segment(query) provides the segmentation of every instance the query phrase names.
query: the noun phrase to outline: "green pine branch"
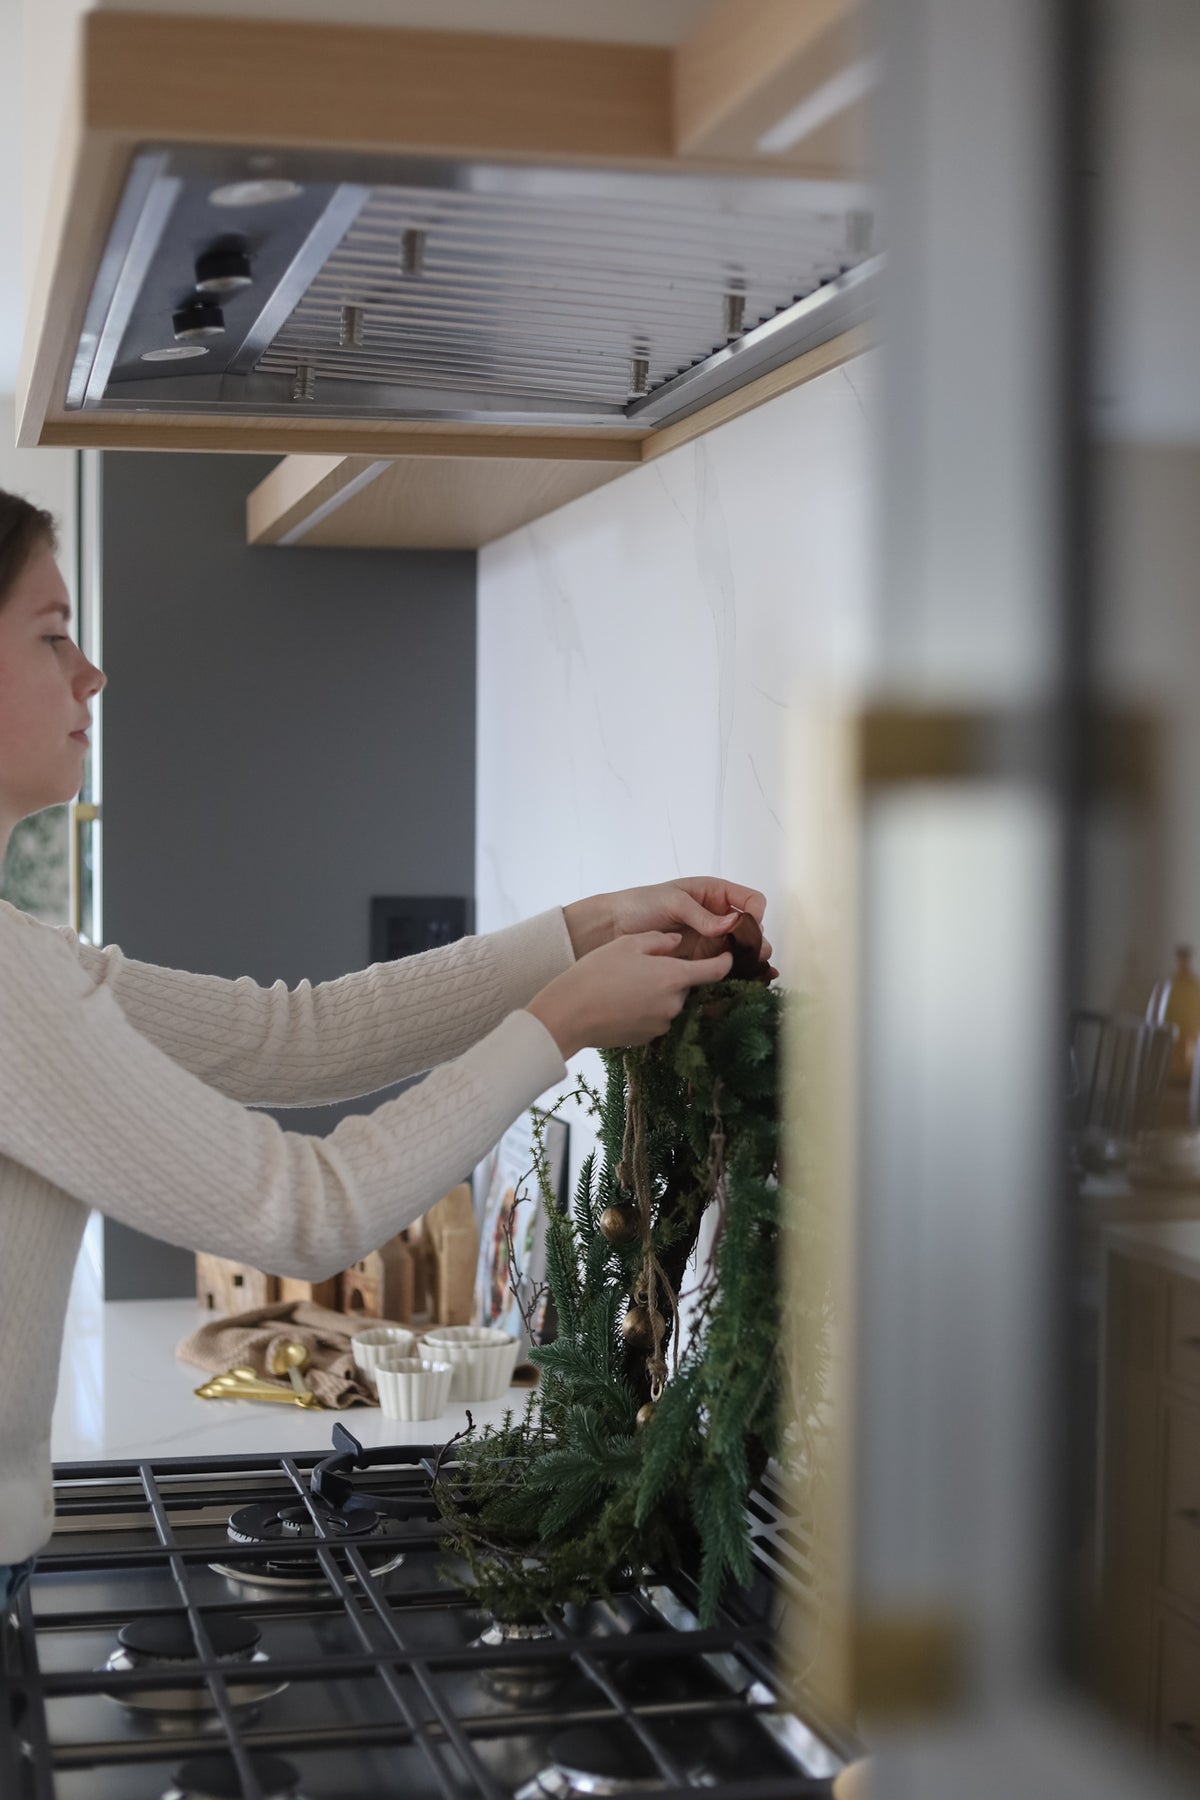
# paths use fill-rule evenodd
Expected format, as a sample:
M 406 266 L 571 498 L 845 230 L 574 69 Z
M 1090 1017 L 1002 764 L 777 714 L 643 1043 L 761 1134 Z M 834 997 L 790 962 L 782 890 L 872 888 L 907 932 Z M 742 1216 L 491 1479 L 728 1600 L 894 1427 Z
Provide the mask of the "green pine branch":
M 781 1444 L 781 1403 L 786 1381 L 793 1437 L 813 1437 L 824 1390 L 829 1304 L 821 1279 L 801 1280 L 795 1326 L 806 1338 L 802 1379 L 783 1366 L 779 1275 L 786 1238 L 801 1272 L 820 1226 L 795 1192 L 785 1191 L 780 1166 L 780 1041 L 784 996 L 756 984 L 730 981 L 693 993 L 668 1034 L 642 1051 L 605 1053 L 604 1090 L 579 1089 L 597 1122 L 598 1151 L 585 1160 L 569 1214 L 547 1209 L 547 1279 L 558 1322 L 558 1338 L 532 1352 L 542 1372 L 540 1389 L 524 1415 L 459 1446 L 458 1461 L 435 1485 L 459 1579 L 500 1618 L 528 1617 L 613 1588 L 649 1561 L 670 1562 L 699 1545 L 701 1617 L 713 1619 L 726 1581 L 749 1582 L 752 1572 L 747 1502 L 752 1481 Z M 627 1199 L 617 1175 L 624 1147 L 631 1070 L 642 1105 L 654 1251 L 676 1287 L 706 1210 L 722 1207 L 713 1286 L 699 1303 L 697 1333 L 643 1428 L 637 1422 L 646 1357 L 627 1348 L 619 1330 L 643 1258 L 641 1243 L 614 1249 L 597 1228 L 605 1206 Z

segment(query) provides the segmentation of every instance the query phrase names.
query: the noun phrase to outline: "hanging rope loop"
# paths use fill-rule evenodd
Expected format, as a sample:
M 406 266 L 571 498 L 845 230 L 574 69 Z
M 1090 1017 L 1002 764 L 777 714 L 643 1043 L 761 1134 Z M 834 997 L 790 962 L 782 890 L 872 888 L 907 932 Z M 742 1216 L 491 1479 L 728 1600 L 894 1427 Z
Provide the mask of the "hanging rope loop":
M 620 1169 L 626 1169 L 631 1174 L 631 1187 L 641 1227 L 642 1265 L 634 1286 L 633 1299 L 647 1309 L 653 1338 L 653 1349 L 647 1361 L 652 1400 L 660 1398 L 668 1369 L 663 1351 L 667 1320 L 660 1306 L 660 1291 L 665 1300 L 672 1326 L 671 1341 L 673 1373 L 678 1371 L 679 1343 L 679 1313 L 677 1296 L 653 1249 L 652 1194 L 648 1160 L 646 1114 L 636 1067 L 629 1055 L 624 1058 L 626 1082 L 626 1116 Z

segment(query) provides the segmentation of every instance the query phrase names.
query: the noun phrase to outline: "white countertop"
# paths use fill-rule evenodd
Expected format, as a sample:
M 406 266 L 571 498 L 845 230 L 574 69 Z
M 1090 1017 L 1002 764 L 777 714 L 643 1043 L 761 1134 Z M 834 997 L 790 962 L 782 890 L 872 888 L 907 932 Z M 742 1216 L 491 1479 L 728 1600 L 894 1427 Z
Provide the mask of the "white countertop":
M 1154 1184 L 1144 1181 L 1131 1181 L 1123 1171 L 1104 1175 L 1090 1174 L 1083 1179 L 1079 1189 L 1082 1221 L 1085 1225 L 1099 1225 L 1114 1221 L 1200 1219 L 1200 1180 L 1189 1184 L 1175 1182 Z
M 1140 1223 L 1123 1223 L 1106 1227 L 1103 1235 L 1105 1246 L 1155 1263 L 1191 1278 L 1200 1278 L 1200 1220 L 1162 1220 Z
M 275 1452 L 329 1447 L 333 1424 L 340 1420 L 365 1447 L 393 1443 L 439 1444 L 466 1427 L 465 1407 L 455 1404 L 442 1419 L 408 1424 L 386 1418 L 377 1406 L 318 1411 L 271 1403 L 198 1399 L 192 1391 L 206 1379 L 203 1371 L 175 1360 L 175 1344 L 212 1316 L 190 1299 L 103 1302 L 92 1237 L 88 1237 L 78 1263 L 69 1301 L 58 1394 L 52 1425 L 52 1458 L 61 1461 Z M 499 1421 L 507 1407 L 523 1410 L 529 1390 L 513 1389 L 502 1400 L 470 1403 L 476 1425 Z

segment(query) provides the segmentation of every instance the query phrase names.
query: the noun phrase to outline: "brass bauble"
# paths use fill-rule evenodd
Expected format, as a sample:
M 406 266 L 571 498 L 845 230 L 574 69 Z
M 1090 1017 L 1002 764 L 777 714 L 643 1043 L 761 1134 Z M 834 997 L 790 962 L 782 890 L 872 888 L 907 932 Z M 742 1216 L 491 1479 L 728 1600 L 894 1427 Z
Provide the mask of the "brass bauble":
M 637 1239 L 640 1233 L 640 1221 L 637 1207 L 627 1203 L 618 1203 L 606 1207 L 600 1216 L 599 1229 L 608 1243 L 613 1246 L 629 1245 Z
M 643 1429 L 651 1423 L 655 1415 L 656 1408 L 654 1402 L 647 1402 L 640 1407 L 636 1415 L 636 1426 L 639 1430 Z
M 629 1308 L 622 1321 L 621 1330 L 626 1343 L 632 1348 L 649 1351 L 653 1350 L 655 1338 L 655 1324 L 661 1331 L 662 1321 L 656 1315 L 652 1315 L 648 1308 L 635 1304 Z

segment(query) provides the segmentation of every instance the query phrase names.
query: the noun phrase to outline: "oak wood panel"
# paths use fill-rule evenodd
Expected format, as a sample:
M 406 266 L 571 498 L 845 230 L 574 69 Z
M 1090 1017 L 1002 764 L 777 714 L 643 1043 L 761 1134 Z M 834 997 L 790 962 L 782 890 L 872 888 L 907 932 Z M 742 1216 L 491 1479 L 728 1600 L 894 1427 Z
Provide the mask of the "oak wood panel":
M 253 454 L 326 452 L 383 456 L 474 457 L 504 459 L 605 462 L 624 467 L 638 464 L 645 431 L 585 435 L 577 432 L 548 433 L 542 427 L 506 426 L 467 429 L 452 423 L 399 421 L 393 424 L 357 420 L 233 417 L 214 419 L 185 414 L 129 414 L 114 412 L 54 415 L 42 425 L 39 437 L 27 440 L 47 445 L 175 451 L 216 451 Z
M 803 100 L 864 55 L 863 25 L 858 0 L 720 0 L 675 51 L 673 67 L 674 144 L 679 154 L 754 155 L 760 137 Z M 809 158 L 811 148 L 800 141 L 787 154 Z
M 1200 1388 L 1200 1284 L 1178 1276 L 1168 1283 L 1167 1371 L 1171 1379 L 1182 1386 Z
M 292 454 L 284 457 L 276 466 L 249 494 L 246 505 L 247 540 L 250 545 L 275 543 L 305 517 L 373 465 L 374 459 L 367 457 Z
M 405 457 L 379 466 L 369 457 L 346 457 L 332 470 L 318 468 L 305 488 L 303 464 L 310 459 L 290 456 L 252 492 L 247 501 L 248 541 L 253 544 L 275 544 L 299 527 L 297 543 L 305 547 L 476 548 L 624 474 L 620 464 L 462 458 Z M 328 512 L 305 530 L 305 520 L 327 508 Z M 337 497 L 352 488 L 341 505 Z
M 1147 1734 L 1153 1714 L 1154 1601 L 1158 1574 L 1161 1507 L 1162 1412 L 1159 1396 L 1165 1358 L 1166 1283 L 1159 1270 L 1136 1259 L 1113 1253 L 1108 1258 L 1106 1339 L 1103 1349 L 1103 1411 L 1102 1520 L 1099 1597 L 1101 1688 L 1114 1711 Z
M 329 512 L 294 540 L 308 547 L 478 547 L 616 478 L 625 468 L 674 448 L 863 352 L 870 340 L 865 328 L 855 328 L 673 426 L 624 447 L 624 460 L 563 459 L 551 447 L 543 460 L 526 457 L 521 440 L 511 441 L 506 456 L 463 454 L 444 436 L 441 456 L 401 456 L 380 472 L 371 455 L 323 456 L 289 455 L 252 491 L 247 502 L 247 537 L 250 544 L 274 545 L 325 507 Z
M 783 156 L 803 161 L 806 173 L 811 176 L 820 170 L 830 179 L 870 179 L 870 103 L 865 101 L 850 105 L 804 136 Z
M 50 441 L 39 434 L 45 418 L 61 409 L 94 275 L 125 180 L 133 146 L 105 133 L 82 133 L 72 117 L 60 147 L 46 211 L 47 222 L 30 291 L 26 333 L 22 346 L 17 385 L 18 445 L 31 446 Z
M 653 432 L 641 446 L 642 460 L 649 461 L 751 410 L 769 400 L 846 363 L 870 348 L 873 340 L 869 326 L 857 326 L 835 337 L 701 409 L 683 420 Z
M 1163 1750 L 1182 1761 L 1193 1779 L 1200 1770 L 1200 1634 L 1180 1620 L 1164 1614 L 1159 1622 L 1156 1737 Z
M 86 15 L 84 117 L 92 129 L 138 130 L 168 139 L 511 155 L 659 159 L 671 156 L 671 51 L 664 47 L 379 27 L 103 11 Z
M 1164 1410 L 1164 1456 L 1161 1581 L 1164 1589 L 1200 1610 L 1200 1411 L 1172 1401 Z

